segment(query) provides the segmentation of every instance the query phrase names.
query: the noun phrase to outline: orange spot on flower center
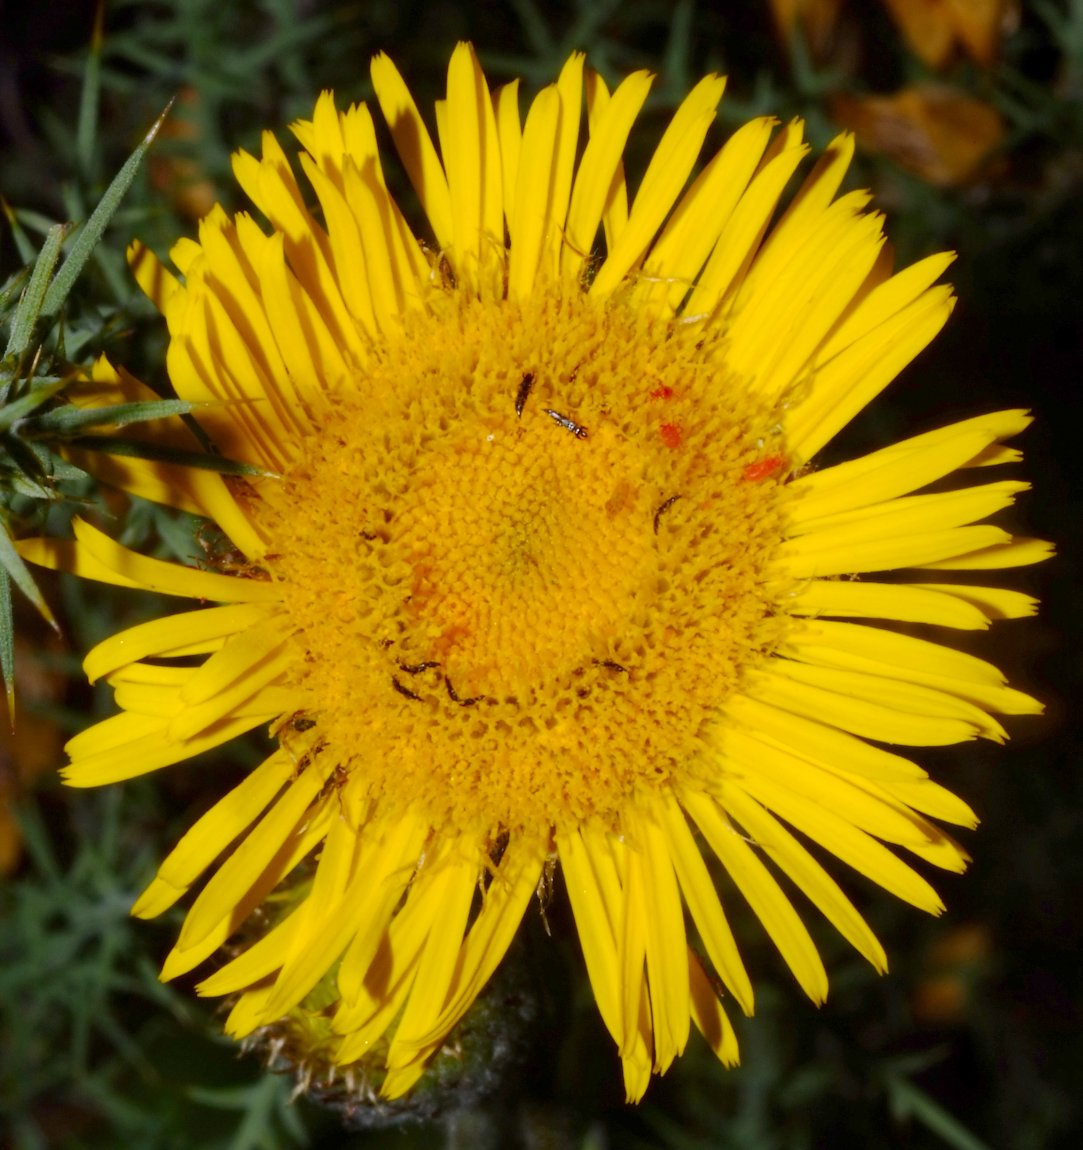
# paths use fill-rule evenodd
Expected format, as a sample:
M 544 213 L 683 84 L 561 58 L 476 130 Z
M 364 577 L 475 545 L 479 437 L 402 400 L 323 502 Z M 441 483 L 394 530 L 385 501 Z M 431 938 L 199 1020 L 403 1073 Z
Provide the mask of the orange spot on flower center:
M 751 482 L 761 482 L 777 473 L 785 462 L 784 457 L 780 455 L 772 455 L 748 465 L 742 470 L 742 479 Z
M 681 445 L 683 437 L 681 425 L 674 423 L 663 423 L 659 429 L 659 435 L 665 446 L 671 449 L 676 449 Z

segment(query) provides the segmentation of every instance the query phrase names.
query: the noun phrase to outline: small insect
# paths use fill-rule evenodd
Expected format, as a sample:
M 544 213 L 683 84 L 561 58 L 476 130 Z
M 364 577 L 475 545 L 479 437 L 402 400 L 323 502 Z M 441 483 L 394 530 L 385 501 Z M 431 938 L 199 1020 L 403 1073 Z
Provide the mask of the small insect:
M 663 423 L 659 429 L 659 434 L 665 446 L 671 449 L 675 449 L 680 446 L 683 438 L 683 433 L 679 424 L 673 423 Z
M 653 520 L 653 524 L 654 534 L 658 534 L 660 520 L 662 515 L 677 501 L 683 497 L 678 494 L 669 498 L 660 505 L 655 514 Z
M 393 676 L 391 680 L 393 688 L 401 695 L 409 699 L 416 701 L 421 701 L 421 696 L 406 687 Z
M 657 399 L 661 400 L 671 398 L 673 394 L 672 386 L 664 385 L 660 385 L 649 393 L 651 399 Z
M 510 844 L 510 835 L 505 829 L 498 833 L 490 848 L 488 863 L 486 869 L 491 876 L 495 873 Z
M 419 674 L 431 669 L 437 668 L 440 666 L 439 662 L 433 661 L 425 661 L 416 664 L 410 665 L 400 662 L 398 665 L 401 670 L 408 674 L 413 675 Z
M 322 754 L 326 747 L 326 741 L 320 740 L 313 744 L 299 757 L 284 740 L 281 744 L 282 748 L 289 756 L 293 763 L 294 769 L 293 779 L 299 778 L 303 773 L 311 768 L 315 760 Z
M 316 720 L 308 717 L 303 711 L 297 711 L 281 720 L 274 728 L 272 733 L 277 737 L 281 746 L 291 757 L 294 761 L 298 763 L 298 751 L 306 751 L 311 749 L 313 740 L 297 740 L 295 736 L 304 734 L 317 726 Z
M 551 935 L 550 928 L 547 918 L 547 912 L 551 903 L 554 889 L 554 881 L 557 865 L 557 859 L 555 854 L 550 854 L 544 864 L 535 892 L 543 927 L 547 935 Z
M 204 561 L 199 564 L 205 569 L 233 574 L 247 574 L 257 570 L 242 551 L 232 545 L 224 533 L 205 522 L 198 529 L 195 536 L 197 542 L 204 555 Z
M 349 779 L 348 771 L 340 764 L 335 766 L 323 783 L 317 797 L 322 798 L 329 796 L 332 792 L 336 792 L 340 807 L 340 812 L 342 802 L 341 791 Z
M 523 411 L 534 384 L 535 380 L 535 373 L 531 371 L 523 374 L 518 390 L 515 402 L 515 408 L 517 417 L 521 417 Z
M 479 696 L 467 698 L 461 698 L 454 689 L 449 677 L 445 675 L 444 680 L 449 698 L 455 703 L 461 706 L 471 706 L 479 703 L 484 696 Z
M 607 669 L 625 674 L 629 673 L 627 668 L 613 660 L 605 659 L 607 660 L 595 660 L 595 664 Z
M 585 439 L 589 436 L 586 428 L 576 423 L 571 419 L 551 409 L 544 409 L 546 414 L 550 416 L 553 420 L 572 433 L 579 439 Z
M 742 473 L 742 479 L 751 482 L 762 482 L 778 472 L 784 461 L 783 456 L 776 455 L 767 457 L 745 467 Z

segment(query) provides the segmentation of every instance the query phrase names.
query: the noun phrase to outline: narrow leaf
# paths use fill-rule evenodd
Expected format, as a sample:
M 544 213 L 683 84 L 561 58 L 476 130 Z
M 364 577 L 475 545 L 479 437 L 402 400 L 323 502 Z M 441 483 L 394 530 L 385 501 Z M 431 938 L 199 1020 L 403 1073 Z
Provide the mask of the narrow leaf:
M 24 265 L 29 265 L 34 259 L 36 255 L 35 246 L 28 235 L 22 221 L 26 220 L 28 215 L 37 217 L 37 213 L 29 213 L 21 209 L 17 215 L 6 200 L 0 197 L 0 209 L 7 221 L 19 260 Z M 53 221 L 46 220 L 42 230 L 46 232 Z
M 4 477 L 4 482 L 14 493 L 36 499 L 44 500 L 56 497 L 55 493 L 40 483 L 18 473 Z
M 147 151 L 160 130 L 172 106 L 172 99 L 145 137 L 119 171 L 77 237 L 64 263 L 50 285 L 41 308 L 41 317 L 48 320 L 57 314 L 129 188 Z
M 976 1137 L 952 1115 L 912 1082 L 906 1078 L 893 1076 L 887 1081 L 892 1108 L 899 1117 L 913 1117 L 954 1150 L 990 1150 L 988 1144 Z
M 28 392 L 16 399 L 4 404 L 0 409 L 0 431 L 7 430 L 21 421 L 25 421 L 27 416 L 67 385 L 68 379 L 54 379 L 43 385 L 35 381 Z
M 34 605 L 42 616 L 55 630 L 59 631 L 59 627 L 52 613 L 40 592 L 23 560 L 16 550 L 5 528 L 0 527 L 0 565 L 11 579 Z
M 9 576 L 5 570 L 0 569 L 0 673 L 2 677 L 5 691 L 10 729 L 14 731 L 15 722 L 14 697 L 14 628 Z
M 20 424 L 19 431 L 23 437 L 68 436 L 86 427 L 99 426 L 121 427 L 132 423 L 171 417 L 190 413 L 197 405 L 181 400 L 160 400 L 119 404 L 107 407 L 83 409 L 71 405 L 57 408 L 40 416 L 26 419 Z
M 91 176 L 95 148 L 101 80 L 101 62 L 104 0 L 98 0 L 94 24 L 81 94 L 76 137 L 76 155 L 80 169 L 86 178 Z
M 48 294 L 49 281 L 55 267 L 65 232 L 65 225 L 57 224 L 50 228 L 33 270 L 29 284 L 18 305 L 12 323 L 12 328 L 4 357 L 21 355 L 29 345 L 33 330 Z
M 82 436 L 69 439 L 70 446 L 111 454 L 144 459 L 213 471 L 228 475 L 279 478 L 276 473 L 261 467 L 202 452 L 177 449 L 149 443 L 117 439 L 106 436 Z
M 23 289 L 29 274 L 29 269 L 24 267 L 12 274 L 0 289 L 0 320 L 4 317 L 11 306 L 12 302 Z

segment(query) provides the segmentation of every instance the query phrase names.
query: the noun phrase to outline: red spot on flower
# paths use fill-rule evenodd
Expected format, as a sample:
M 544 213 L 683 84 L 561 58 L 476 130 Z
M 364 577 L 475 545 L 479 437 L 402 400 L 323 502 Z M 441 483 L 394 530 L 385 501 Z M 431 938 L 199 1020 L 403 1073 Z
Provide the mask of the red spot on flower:
M 660 426 L 659 433 L 662 440 L 665 445 L 672 449 L 679 447 L 682 441 L 683 435 L 680 425 L 673 423 L 665 423 Z
M 752 482 L 760 482 L 777 473 L 784 462 L 784 456 L 769 456 L 745 467 L 742 474 L 744 480 Z
M 651 399 L 667 399 L 673 396 L 673 389 L 666 385 L 661 385 L 649 393 Z

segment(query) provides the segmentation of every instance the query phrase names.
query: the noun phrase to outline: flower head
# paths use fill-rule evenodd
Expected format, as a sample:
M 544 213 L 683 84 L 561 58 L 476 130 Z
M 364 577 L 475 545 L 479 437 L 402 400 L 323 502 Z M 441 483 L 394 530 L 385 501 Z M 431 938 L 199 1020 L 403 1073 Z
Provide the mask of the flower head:
M 334 1061 L 348 1068 L 381 1043 L 387 1098 L 405 1093 L 497 968 L 544 877 L 561 870 L 600 1013 L 618 1047 L 632 1099 L 683 1050 L 693 1021 L 725 1063 L 738 1056 L 720 992 L 750 1014 L 754 995 L 710 867 L 720 864 L 814 1001 L 828 993 L 824 964 L 777 874 L 783 873 L 877 969 L 887 965 L 880 943 L 819 859 L 825 851 L 925 911 L 942 909 L 934 889 L 902 856 L 958 871 L 966 855 L 930 818 L 970 826 L 970 808 L 885 744 L 936 745 L 1005 734 L 993 714 L 1038 710 L 989 664 L 893 626 L 900 622 L 973 629 L 1033 611 L 1030 598 L 953 575 L 1035 561 L 1046 550 L 980 521 L 1010 503 L 1021 482 L 940 483 L 958 470 L 1015 461 L 1002 442 L 1027 426 L 1020 410 L 986 414 L 819 471 L 809 462 L 935 335 L 952 309 L 940 255 L 892 275 L 879 220 L 861 192 L 837 195 L 853 146 L 841 136 L 779 209 L 806 151 L 799 123 L 749 122 L 691 179 L 724 82 L 705 78 L 678 109 L 631 199 L 621 155 L 652 78 L 637 72 L 611 92 L 575 55 L 521 118 L 516 84 L 491 92 L 470 46 L 458 46 L 437 115 L 439 151 L 393 63 L 379 55 L 371 68 L 377 98 L 432 235 L 419 241 L 389 193 L 368 108 L 337 109 L 329 93 L 295 130 L 307 187 L 269 133 L 261 157 L 237 155 L 235 174 L 269 225 L 215 210 L 171 254 L 182 280 L 137 248 L 132 264 L 169 321 L 169 375 L 182 398 L 208 402 L 202 421 L 219 450 L 269 473 L 244 483 L 164 464 L 117 461 L 111 480 L 212 518 L 231 543 L 207 569 L 144 558 L 81 522 L 73 545 L 26 543 L 24 553 L 102 579 L 215 603 L 132 628 L 93 649 L 85 670 L 113 684 L 120 713 L 71 740 L 70 784 L 98 786 L 167 766 L 270 722 L 277 749 L 184 835 L 134 909 L 156 916 L 204 878 L 162 975 L 193 970 L 248 923 L 249 946 L 199 984 L 202 994 L 237 996 L 227 1029 L 240 1037 L 276 1023 L 317 989 Z M 102 363 L 97 386 L 130 395 L 141 385 Z M 877 575 L 916 567 L 915 579 Z

